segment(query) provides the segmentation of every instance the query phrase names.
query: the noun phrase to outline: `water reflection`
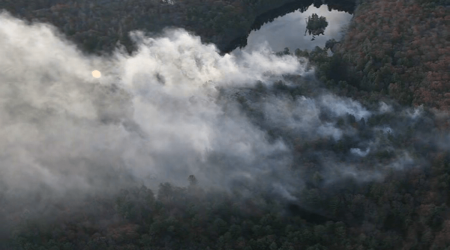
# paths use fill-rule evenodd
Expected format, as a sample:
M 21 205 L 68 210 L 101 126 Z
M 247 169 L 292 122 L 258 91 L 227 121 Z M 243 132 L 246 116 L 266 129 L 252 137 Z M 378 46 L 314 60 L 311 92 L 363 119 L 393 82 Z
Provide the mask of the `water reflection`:
M 247 40 L 248 44 L 243 50 L 248 51 L 255 50 L 262 46 L 266 46 L 266 45 L 274 51 L 282 51 L 286 46 L 292 51 L 298 48 L 311 50 L 318 46 L 323 47 L 328 39 L 333 39 L 340 40 L 341 36 L 341 29 L 349 23 L 352 17 L 352 15 L 345 12 L 336 11 L 336 10 L 329 11 L 327 6 L 323 5 L 319 8 L 317 8 L 312 5 L 304 12 L 296 11 L 276 19 L 273 22 L 266 24 L 259 30 L 251 32 Z M 320 16 L 325 16 L 329 24 L 325 31 L 324 35 L 316 36 L 314 41 L 311 41 L 312 36 L 308 35 L 305 36 L 306 23 L 305 19 L 314 13 L 316 13 Z

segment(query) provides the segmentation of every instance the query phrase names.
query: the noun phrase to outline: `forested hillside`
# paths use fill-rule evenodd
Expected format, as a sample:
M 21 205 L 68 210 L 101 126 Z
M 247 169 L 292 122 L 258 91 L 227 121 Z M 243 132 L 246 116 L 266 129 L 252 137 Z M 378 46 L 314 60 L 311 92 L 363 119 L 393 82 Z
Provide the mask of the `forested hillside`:
M 2 91 L 0 130 L 1 138 L 20 138 L 19 142 L 3 139 L 1 159 L 8 159 L 9 151 L 14 156 L 10 162 L 33 165 L 30 182 L 16 182 L 17 168 L 0 166 L 0 250 L 98 250 L 169 250 L 237 249 L 248 250 L 361 250 L 365 249 L 450 250 L 450 120 L 448 112 L 450 101 L 450 7 L 448 0 L 360 0 L 352 21 L 342 41 L 329 41 L 325 47 L 316 50 L 246 55 L 251 59 L 240 64 L 216 53 L 181 34 L 182 42 L 172 37 L 146 43 L 146 54 L 129 64 L 133 70 L 146 63 L 153 66 L 122 75 L 125 82 L 139 85 L 124 98 L 117 80 L 86 83 L 84 75 L 68 80 L 64 77 L 73 73 L 71 69 L 53 73 L 71 61 L 49 64 L 55 69 L 44 71 L 40 65 L 17 56 L 17 61 L 43 74 L 16 76 L 2 68 L 0 76 L 7 75 Z M 131 51 L 134 47 L 126 34 L 135 28 L 157 33 L 166 26 L 182 27 L 201 36 L 203 41 L 218 43 L 219 49 L 224 49 L 236 38 L 287 11 L 282 5 L 291 1 L 260 0 L 106 1 L 2 0 L 0 6 L 17 16 L 52 23 L 83 47 L 83 53 L 112 52 L 118 40 Z M 174 169 L 181 172 L 186 185 L 164 182 L 151 188 L 140 183 L 145 177 L 130 162 L 148 167 L 159 164 L 169 177 Z M 52 176 L 53 171 L 69 183 L 49 182 L 39 183 L 41 176 Z M 297 64 L 316 70 L 293 74 L 290 66 Z M 211 150 L 196 159 L 195 151 L 202 146 L 203 139 Z M 130 121 L 134 112 L 143 117 L 156 112 L 155 119 Z M 341 8 L 348 5 L 348 1 L 334 1 L 332 7 Z M 256 135 L 263 135 L 243 144 L 235 141 Z M 160 44 L 169 44 L 170 50 L 157 51 Z M 59 79 L 67 81 L 59 96 Z M 64 189 L 81 182 L 81 190 Z M 16 78 L 24 82 L 23 87 L 11 83 Z M 77 59 L 74 69 L 86 62 Z M 198 170 L 201 175 L 192 175 L 191 169 Z M 245 81 L 234 86 L 231 81 Z M 40 141 L 26 141 L 34 136 Z
M 405 0 L 395 1 L 386 0 L 376 1 L 363 1 L 357 9 L 353 20 L 344 39 L 334 50 L 341 55 L 345 62 L 349 64 L 351 74 L 362 80 L 352 83 L 356 88 L 369 92 L 377 92 L 388 95 L 406 105 L 425 105 L 445 110 L 449 110 L 450 98 L 450 1 L 409 1 Z
M 447 134 L 436 125 L 443 122 L 443 117 L 427 109 L 412 109 L 383 103 L 368 110 L 354 103 L 333 96 L 317 82 L 295 76 L 287 76 L 272 87 L 259 84 L 251 88 L 225 89 L 218 101 L 238 106 L 254 124 L 261 127 L 273 141 L 281 139 L 294 150 L 291 165 L 280 172 L 275 169 L 254 178 L 237 180 L 231 184 L 228 190 L 201 187 L 206 180 L 186 175 L 189 185 L 180 187 L 169 183 L 161 183 L 157 189 L 151 190 L 145 187 L 125 189 L 114 195 L 95 195 L 84 197 L 81 203 L 50 203 L 39 216 L 30 212 L 11 211 L 5 222 L 18 225 L 12 233 L 11 247 L 15 249 L 230 249 L 286 250 L 305 249 L 311 250 L 334 249 L 443 249 L 450 246 L 449 232 L 450 228 L 450 156 L 446 142 Z M 334 135 L 328 124 L 333 124 L 343 135 Z M 23 203 L 38 203 L 40 198 L 36 197 Z M 307 128 L 311 122 L 317 122 L 317 129 Z M 291 112 L 285 112 L 283 105 L 291 106 Z M 228 164 L 226 157 L 217 164 Z

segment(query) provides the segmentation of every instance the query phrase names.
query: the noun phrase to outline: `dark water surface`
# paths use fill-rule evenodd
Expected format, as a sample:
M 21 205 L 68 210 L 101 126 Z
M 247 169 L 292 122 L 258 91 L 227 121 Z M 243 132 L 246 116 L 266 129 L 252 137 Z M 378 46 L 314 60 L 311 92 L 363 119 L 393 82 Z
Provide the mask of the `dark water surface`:
M 296 11 L 275 19 L 273 22 L 268 23 L 261 27 L 261 29 L 252 31 L 247 39 L 247 46 L 241 50 L 248 51 L 253 51 L 265 46 L 269 47 L 272 51 L 281 51 L 286 47 L 293 51 L 298 48 L 311 50 L 315 48 L 316 46 L 323 47 L 328 39 L 333 39 L 340 40 L 342 35 L 342 31 L 349 23 L 353 15 L 345 12 L 333 10 L 329 12 L 328 6 L 324 5 L 318 8 L 317 8 L 312 5 L 304 12 Z M 306 18 L 314 13 L 316 13 L 320 16 L 325 16 L 329 24 L 325 31 L 324 35 L 316 36 L 314 41 L 311 41 L 312 37 L 310 34 L 305 36 L 306 22 Z M 238 52 L 240 48 L 235 51 Z

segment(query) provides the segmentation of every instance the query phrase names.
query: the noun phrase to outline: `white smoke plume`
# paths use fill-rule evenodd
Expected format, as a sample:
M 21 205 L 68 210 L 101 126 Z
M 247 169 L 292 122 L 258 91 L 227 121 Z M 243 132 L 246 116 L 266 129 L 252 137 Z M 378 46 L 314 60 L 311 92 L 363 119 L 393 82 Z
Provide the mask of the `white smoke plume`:
M 216 102 L 219 87 L 242 86 L 259 81 L 268 81 L 271 76 L 291 73 L 302 74 L 302 69 L 297 60 L 292 56 L 278 57 L 268 52 L 245 53 L 238 59 L 231 55 L 221 56 L 213 45 L 203 45 L 199 39 L 182 30 L 167 31 L 161 38 L 148 38 L 138 31 L 132 35 L 138 46 L 138 51 L 130 56 L 118 50 L 111 56 L 97 56 L 85 55 L 49 25 L 40 23 L 28 24 L 2 12 L 0 16 L 0 84 L 1 101 L 0 106 L 0 183 L 11 192 L 34 190 L 45 187 L 63 195 L 68 190 L 106 190 L 118 188 L 132 180 L 152 187 L 163 181 L 185 183 L 188 175 L 194 174 L 207 185 L 227 182 L 230 178 L 273 167 L 266 158 L 276 154 L 287 154 L 289 150 L 282 142 L 268 143 L 263 132 L 256 128 L 236 110 L 225 111 Z
M 249 106 L 261 111 L 264 117 L 260 127 L 250 119 L 234 100 L 223 99 L 222 93 L 226 89 L 233 96 L 239 89 L 254 87 L 257 82 L 262 82 L 267 87 L 287 74 L 305 76 L 305 66 L 296 58 L 290 55 L 279 57 L 269 50 L 264 50 L 221 56 L 214 45 L 202 44 L 200 38 L 178 29 L 167 31 L 159 37 L 149 39 L 141 31 L 130 34 L 139 49 L 130 56 L 119 48 L 111 55 L 98 56 L 86 55 L 50 25 L 40 23 L 28 24 L 3 12 L 0 16 L 0 119 L 0 184 L 5 198 L 24 197 L 30 193 L 55 197 L 67 197 L 68 193 L 86 194 L 109 192 L 132 185 L 144 185 L 153 188 L 163 181 L 187 186 L 187 176 L 194 174 L 202 185 L 226 187 L 231 183 L 267 182 L 267 186 L 287 200 L 295 200 L 292 190 L 301 186 L 302 178 L 290 172 L 294 160 L 293 146 L 281 138 L 273 140 L 262 127 L 285 130 L 307 142 L 322 138 L 338 141 L 345 137 L 357 136 L 356 124 L 374 115 L 356 101 L 327 93 L 312 97 L 303 96 L 294 100 L 274 95 L 267 96 L 263 103 L 250 103 Z M 344 177 L 353 176 L 362 180 L 367 172 L 341 163 L 329 165 L 331 169 L 326 172 L 335 179 L 337 172 Z M 366 149 L 371 142 L 359 141 L 344 153 L 360 159 L 376 152 L 376 148 Z M 351 126 L 339 121 L 349 116 L 354 117 Z M 371 174 L 381 178 L 383 174 L 374 169 Z M 379 112 L 389 112 L 384 105 Z M 400 163 L 392 168 L 401 169 Z M 415 118 L 421 114 L 410 114 Z

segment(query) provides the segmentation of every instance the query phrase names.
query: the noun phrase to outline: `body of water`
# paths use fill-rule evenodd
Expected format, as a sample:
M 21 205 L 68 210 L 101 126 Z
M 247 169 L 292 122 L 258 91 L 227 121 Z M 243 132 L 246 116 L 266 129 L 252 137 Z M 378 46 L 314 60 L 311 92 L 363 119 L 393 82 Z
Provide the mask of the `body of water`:
M 328 39 L 334 39 L 339 40 L 342 36 L 342 31 L 350 22 L 352 15 L 345 12 L 337 11 L 335 10 L 329 11 L 327 6 L 323 5 L 319 8 L 317 8 L 312 5 L 303 13 L 298 10 L 281 17 L 277 18 L 272 22 L 265 24 L 261 29 L 252 31 L 247 40 L 247 46 L 241 50 L 248 51 L 259 50 L 262 47 L 266 46 L 275 51 L 282 51 L 286 47 L 293 51 L 298 48 L 311 50 L 315 48 L 316 46 L 323 47 Z M 314 13 L 316 13 L 320 16 L 325 16 L 329 24 L 325 31 L 324 35 L 316 36 L 314 41 L 312 41 L 312 35 L 305 35 L 306 23 L 306 18 Z

